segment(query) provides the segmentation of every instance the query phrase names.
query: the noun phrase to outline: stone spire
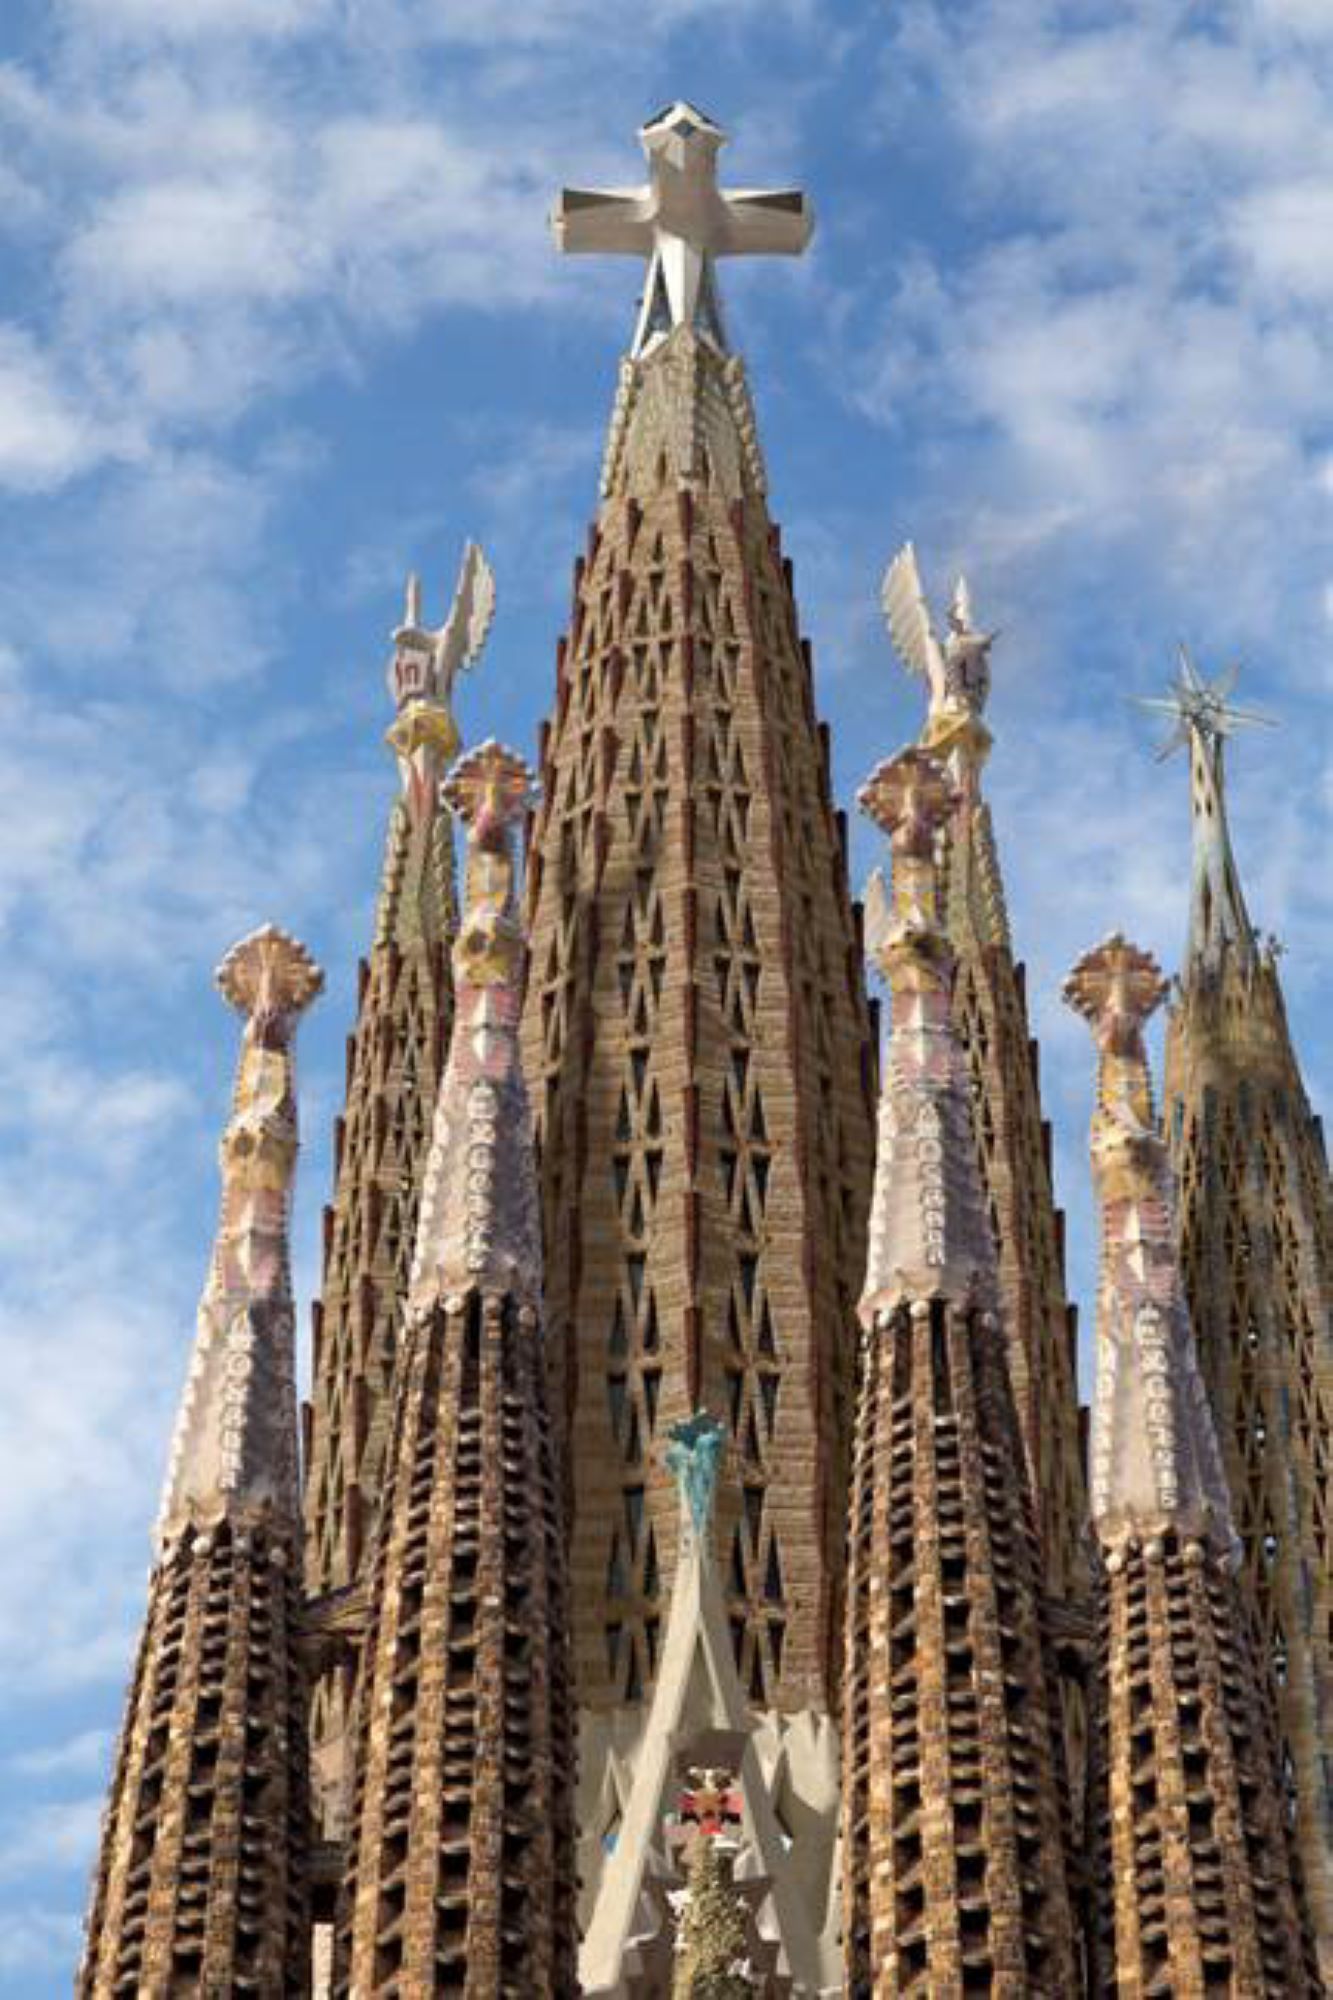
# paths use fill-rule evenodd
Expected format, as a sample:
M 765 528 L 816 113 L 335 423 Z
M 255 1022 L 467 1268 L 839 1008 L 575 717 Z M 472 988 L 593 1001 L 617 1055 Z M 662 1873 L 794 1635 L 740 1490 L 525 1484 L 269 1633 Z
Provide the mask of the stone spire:
M 935 758 L 914 748 L 878 767 L 860 801 L 893 840 L 894 903 L 874 938 L 875 960 L 892 988 L 892 1024 L 882 1092 L 853 1475 L 843 1718 L 843 1882 L 846 1991 L 869 1994 L 1052 1993 L 1077 1990 L 1078 1960 L 1068 1874 L 1068 1810 L 1059 1701 L 1045 1617 L 1042 1565 L 997 1307 L 997 1277 L 969 1124 L 966 1069 L 949 1006 L 954 957 L 938 916 L 935 844 L 953 806 L 951 787 Z
M 217 984 L 246 1021 L 230 1121 L 223 1136 L 221 1216 L 158 1523 L 147 1613 L 108 1804 L 79 1992 L 87 1997 L 257 1991 L 300 1995 L 308 1990 L 306 1702 L 296 1645 L 300 1564 L 293 1326 L 287 1216 L 298 1143 L 292 1041 L 298 1019 L 324 978 L 303 947 L 270 925 L 236 945 L 219 968 Z
M 1265 720 L 1230 703 L 1234 672 L 1208 683 L 1185 656 L 1177 685 L 1157 706 L 1175 721 L 1168 747 L 1189 745 L 1194 858 L 1189 946 L 1168 1019 L 1165 1080 L 1166 1132 L 1177 1183 L 1181 1269 L 1244 1552 L 1244 1577 L 1258 1618 L 1264 1668 L 1275 1682 L 1302 1868 L 1326 1982 L 1333 1987 L 1333 1504 L 1333 1232 L 1326 1155 L 1290 1037 L 1274 944 L 1262 945 L 1249 921 L 1227 823 L 1223 752 L 1238 724 Z
M 458 673 L 479 656 L 495 604 L 492 574 L 479 548 L 466 545 L 449 615 L 437 630 L 424 625 L 419 579 L 409 577 L 404 619 L 394 634 L 388 681 L 396 712 L 387 737 L 398 763 L 401 791 L 391 817 L 370 957 L 359 966 L 357 1025 L 347 1044 L 347 1102 L 334 1130 L 335 1189 L 325 1214 L 322 1299 L 315 1309 L 313 1382 L 306 1457 L 307 1587 L 319 1602 L 313 1622 L 328 1629 L 312 1709 L 318 1818 L 326 1837 L 337 1838 L 345 1827 L 350 1781 L 346 1736 L 353 1701 L 364 1557 L 377 1503 L 387 1436 L 394 1351 L 406 1297 L 431 1117 L 453 1018 L 449 952 L 456 921 L 452 823 L 440 800 L 440 780 L 459 747 L 451 696 Z
M 1092 1026 L 1100 1057 L 1091 1157 L 1103 1224 L 1093 1448 L 1093 1528 L 1102 1557 L 1096 1566 L 1096 1665 L 1090 1713 L 1091 1961 L 1095 1992 L 1297 1996 L 1321 1993 L 1290 1853 L 1270 1685 L 1253 1648 L 1251 1623 L 1235 1579 L 1235 1539 L 1218 1446 L 1197 1364 L 1172 1237 L 1169 1169 L 1154 1118 L 1142 1027 L 1165 990 L 1154 960 L 1116 935 L 1079 960 L 1065 994 Z
M 530 773 L 513 753 L 487 742 L 455 766 L 445 799 L 468 829 L 467 907 L 454 953 L 455 1033 L 436 1105 L 370 1581 L 365 1657 L 356 1718 L 355 1795 L 333 1987 L 339 1993 L 571 1994 L 574 1990 L 574 1788 L 563 1524 L 546 1394 L 536 1176 L 516 1037 L 525 957 L 516 903 L 516 831 L 530 800 Z
M 891 639 L 904 664 L 928 688 L 929 704 L 920 742 L 944 761 L 955 793 L 944 842 L 943 910 L 956 960 L 952 985 L 953 1018 L 971 1077 L 974 1135 L 998 1263 L 999 1294 L 1010 1376 L 1036 1508 L 1048 1594 L 1062 1612 L 1062 1699 L 1075 1792 L 1082 1766 L 1081 1605 L 1088 1584 L 1082 1542 L 1086 1512 L 1076 1374 L 1076 1313 L 1068 1298 L 1064 1268 L 1064 1219 L 1053 1198 L 1050 1128 L 1043 1117 L 1037 1051 L 1028 1015 L 1023 965 L 1014 958 L 996 839 L 981 779 L 993 740 L 986 722 L 995 634 L 978 625 L 966 578 L 957 578 L 942 636 L 936 631 L 911 543 L 889 563 L 881 599 Z
M 702 1405 L 724 1414 L 731 1434 L 712 1529 L 746 1699 L 771 1719 L 797 1800 L 791 1817 L 815 1923 L 824 1921 L 832 1869 L 837 1742 L 828 1716 L 837 1674 L 855 1302 L 872 1168 L 873 1073 L 856 922 L 790 574 L 769 514 L 742 362 L 684 311 L 641 339 L 623 364 L 597 521 L 575 573 L 573 623 L 559 651 L 556 711 L 543 740 L 542 799 L 533 830 L 530 892 L 532 967 L 522 1034 L 540 1141 L 549 1335 L 570 1437 L 573 1621 L 580 1706 L 585 1922 L 605 1859 L 598 1814 L 621 1811 L 660 1658 L 678 1548 L 678 1506 L 658 1448 L 669 1426 Z M 716 145 L 697 114 L 682 111 L 648 127 L 649 148 L 707 186 Z M 601 202 L 564 199 L 565 247 L 652 250 L 651 230 L 623 243 L 588 234 Z M 742 229 L 733 247 L 795 249 L 793 196 L 773 204 L 780 241 Z M 692 256 L 719 252 L 694 208 L 670 225 Z M 652 201 L 668 202 L 665 166 Z

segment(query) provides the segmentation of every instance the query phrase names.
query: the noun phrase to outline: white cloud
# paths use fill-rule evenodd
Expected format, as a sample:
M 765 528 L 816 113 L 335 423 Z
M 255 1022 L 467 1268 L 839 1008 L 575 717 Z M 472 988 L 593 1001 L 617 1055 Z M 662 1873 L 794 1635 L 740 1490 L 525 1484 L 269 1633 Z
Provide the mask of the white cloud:
M 31 1904 L 5 1911 L 0 1917 L 0 1972 L 16 1973 L 48 1970 L 67 1974 L 78 1953 L 81 1926 L 78 1914 L 73 1911 Z
M 30 335 L 17 327 L 0 325 L 0 484 L 34 492 L 54 487 L 99 461 L 107 445 L 94 419 L 73 400 L 59 380 L 58 373 Z

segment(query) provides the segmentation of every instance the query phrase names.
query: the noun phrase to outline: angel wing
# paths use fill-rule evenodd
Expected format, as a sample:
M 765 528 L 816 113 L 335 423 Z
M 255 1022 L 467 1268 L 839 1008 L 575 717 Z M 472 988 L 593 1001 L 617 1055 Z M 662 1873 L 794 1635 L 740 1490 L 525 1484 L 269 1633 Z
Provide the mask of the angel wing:
M 882 585 L 881 604 L 894 647 L 907 669 L 925 679 L 931 689 L 932 703 L 943 699 L 946 691 L 943 655 L 932 625 L 913 544 L 908 541 L 888 565 Z
M 436 642 L 435 661 L 438 691 L 447 697 L 457 673 L 475 664 L 484 646 L 495 612 L 495 586 L 493 573 L 481 548 L 470 540 L 465 547 L 450 612 Z
M 862 897 L 864 915 L 863 930 L 866 955 L 872 959 L 877 957 L 891 927 L 893 907 L 882 869 L 876 867 L 868 877 Z

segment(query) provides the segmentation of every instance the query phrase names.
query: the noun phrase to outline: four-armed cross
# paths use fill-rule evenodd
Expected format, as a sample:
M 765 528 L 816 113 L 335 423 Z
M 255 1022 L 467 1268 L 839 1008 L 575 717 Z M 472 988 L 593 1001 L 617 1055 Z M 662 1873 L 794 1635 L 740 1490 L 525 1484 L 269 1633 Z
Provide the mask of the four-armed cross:
M 685 323 L 720 347 L 726 347 L 711 267 L 716 257 L 766 254 L 798 255 L 805 249 L 813 229 L 812 205 L 800 191 L 722 190 L 717 183 L 717 154 L 727 135 L 708 118 L 684 102 L 676 102 L 640 129 L 651 177 L 647 186 L 633 190 L 563 190 L 550 218 L 562 252 L 637 255 L 650 259 L 643 303 L 631 353 L 638 356 L 652 340 Z

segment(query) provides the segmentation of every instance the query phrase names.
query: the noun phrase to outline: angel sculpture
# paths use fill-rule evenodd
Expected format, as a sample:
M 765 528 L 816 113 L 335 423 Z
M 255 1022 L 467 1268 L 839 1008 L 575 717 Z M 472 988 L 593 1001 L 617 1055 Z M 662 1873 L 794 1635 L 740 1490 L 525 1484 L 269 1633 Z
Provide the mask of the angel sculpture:
M 958 577 L 947 619 L 947 634 L 942 642 L 936 633 L 920 576 L 914 545 L 908 541 L 889 564 L 882 585 L 881 604 L 893 644 L 907 669 L 925 679 L 930 691 L 931 720 L 943 714 L 980 716 L 984 709 L 990 686 L 989 652 L 997 633 L 983 633 L 974 626 L 970 593 L 965 577 Z
M 495 585 L 493 573 L 481 548 L 470 540 L 465 547 L 449 613 L 442 627 L 433 630 L 422 625 L 421 579 L 414 573 L 408 576 L 404 622 L 395 634 L 395 655 L 389 671 L 390 690 L 400 708 L 410 700 L 427 700 L 449 708 L 456 676 L 476 663 L 483 649 L 495 612 Z

